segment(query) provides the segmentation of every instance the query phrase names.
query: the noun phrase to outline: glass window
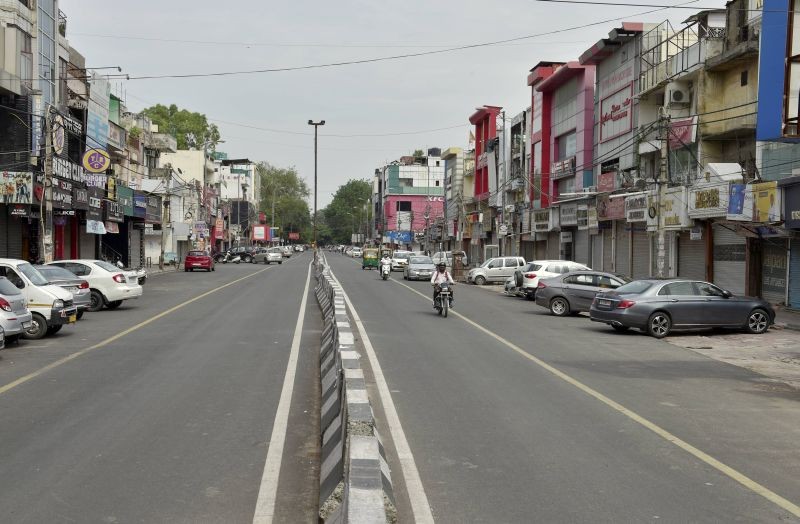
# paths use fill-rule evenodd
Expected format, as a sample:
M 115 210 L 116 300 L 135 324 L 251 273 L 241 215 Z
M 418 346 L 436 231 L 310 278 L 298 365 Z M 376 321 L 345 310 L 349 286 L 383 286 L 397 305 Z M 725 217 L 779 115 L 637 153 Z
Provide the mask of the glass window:
M 584 286 L 595 286 L 595 279 L 594 275 L 579 274 L 581 275 L 572 275 L 564 279 L 564 282 L 570 284 Z
M 19 290 L 9 279 L 4 277 L 0 277 L 0 294 L 8 296 L 21 294 Z
M 577 145 L 577 136 L 574 130 L 557 138 L 558 152 L 558 160 L 563 160 L 575 156 Z
M 117 272 L 121 269 L 109 263 L 101 260 L 95 260 L 94 263 L 100 268 L 110 272 Z
M 421 265 L 426 264 L 428 265 L 433 264 L 433 260 L 429 257 L 412 257 L 409 263 L 415 265 Z
M 0 266 L 0 275 L 6 277 L 10 283 L 22 290 L 25 286 L 23 279 L 11 268 L 6 266 Z
M 518 263 L 517 259 L 513 258 L 507 258 L 505 261 L 505 267 L 511 267 L 515 268 L 518 267 Z
M 49 280 L 66 279 L 75 279 L 76 275 L 64 268 L 58 266 L 51 265 L 47 266 L 39 266 L 35 268 Z
M 693 282 L 674 282 L 666 285 L 661 288 L 658 294 L 661 296 L 693 296 L 697 294 Z
M 611 277 L 604 275 L 599 275 L 597 280 L 598 280 L 597 286 L 602 288 L 615 289 L 623 284 L 619 280 L 613 279 Z
M 87 266 L 83 264 L 77 263 L 67 263 L 63 266 L 69 271 L 78 276 L 83 276 L 87 275 L 91 273 L 91 269 Z
M 618 288 L 616 292 L 623 294 L 639 294 L 644 292 L 648 290 L 653 284 L 647 281 L 633 281 Z
M 543 266 L 542 264 L 530 263 L 525 270 L 528 271 L 536 271 L 540 270 Z
M 699 291 L 700 295 L 704 296 L 721 297 L 725 295 L 722 289 L 712 284 L 704 282 L 698 282 L 696 284 Z

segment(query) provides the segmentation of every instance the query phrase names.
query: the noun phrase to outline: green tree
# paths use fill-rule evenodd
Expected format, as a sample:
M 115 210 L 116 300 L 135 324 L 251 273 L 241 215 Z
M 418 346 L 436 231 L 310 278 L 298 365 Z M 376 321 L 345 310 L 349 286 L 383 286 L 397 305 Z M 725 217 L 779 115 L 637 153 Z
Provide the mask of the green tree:
M 203 144 L 209 144 L 207 149 L 214 151 L 217 144 L 220 140 L 220 132 L 216 125 L 208 122 L 206 115 L 178 108 L 174 103 L 169 106 L 158 104 L 142 111 L 151 121 L 159 126 L 159 131 L 174 136 L 177 141 L 178 149 L 187 149 L 191 147 L 201 148 Z
M 301 240 L 308 242 L 312 241 L 312 227 L 311 216 L 307 200 L 310 193 L 308 186 L 298 174 L 294 167 L 284 168 L 274 166 L 266 162 L 260 162 L 256 167 L 257 173 L 261 180 L 260 209 L 266 213 L 268 222 L 273 226 L 281 228 L 281 236 L 285 237 L 287 232 L 296 232 L 300 233 Z M 272 215 L 273 203 L 275 212 L 274 224 Z
M 350 243 L 352 233 L 357 232 L 364 233 L 370 210 L 370 199 L 372 191 L 372 186 L 368 180 L 351 180 L 339 187 L 331 202 L 321 213 L 324 218 L 324 222 L 330 231 L 331 240 L 343 244 Z

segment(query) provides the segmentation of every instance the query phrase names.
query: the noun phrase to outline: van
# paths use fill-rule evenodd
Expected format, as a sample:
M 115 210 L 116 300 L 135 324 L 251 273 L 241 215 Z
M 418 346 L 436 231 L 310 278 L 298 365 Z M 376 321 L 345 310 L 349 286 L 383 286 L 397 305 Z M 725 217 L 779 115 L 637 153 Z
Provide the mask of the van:
M 63 325 L 76 322 L 77 318 L 77 309 L 73 302 L 73 294 L 58 286 L 51 285 L 45 277 L 29 263 L 23 260 L 0 258 L 0 276 L 4 276 L 14 285 L 21 290 L 26 299 L 28 309 L 32 314 L 31 326 L 25 333 L 25 338 L 38 339 L 58 332 Z

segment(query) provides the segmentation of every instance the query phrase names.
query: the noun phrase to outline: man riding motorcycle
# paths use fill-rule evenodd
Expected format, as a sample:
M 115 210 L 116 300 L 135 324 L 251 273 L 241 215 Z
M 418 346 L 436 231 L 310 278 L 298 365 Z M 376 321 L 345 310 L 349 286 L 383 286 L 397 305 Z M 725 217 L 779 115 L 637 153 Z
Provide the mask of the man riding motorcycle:
M 440 284 L 446 282 L 453 286 L 455 283 L 451 275 L 446 269 L 446 265 L 443 261 L 437 264 L 437 271 L 432 276 L 430 283 L 434 286 L 433 303 L 435 308 L 436 300 L 440 291 Z M 454 300 L 452 287 L 450 293 L 450 307 L 453 307 Z

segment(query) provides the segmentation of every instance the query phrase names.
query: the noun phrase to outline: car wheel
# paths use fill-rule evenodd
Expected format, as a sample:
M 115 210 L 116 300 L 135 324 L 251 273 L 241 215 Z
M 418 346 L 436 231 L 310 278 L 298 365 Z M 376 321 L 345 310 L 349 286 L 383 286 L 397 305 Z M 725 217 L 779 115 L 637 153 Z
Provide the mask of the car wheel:
M 37 340 L 42 338 L 46 335 L 48 327 L 45 318 L 41 315 L 37 313 L 32 313 L 32 323 L 31 327 L 23 334 L 24 338 L 33 340 Z
M 570 311 L 570 307 L 568 301 L 562 297 L 556 297 L 551 300 L 550 305 L 550 309 L 553 315 L 561 317 L 569 315 Z
M 47 327 L 46 334 L 49 336 L 54 334 L 60 331 L 62 327 L 62 325 L 55 325 L 57 326 L 52 326 L 48 328 Z
M 621 333 L 626 332 L 630 329 L 629 326 L 619 325 L 612 325 L 612 328 L 616 331 Z
M 79 310 L 76 315 L 76 319 L 79 320 L 81 320 L 84 314 L 84 310 Z
M 755 309 L 749 314 L 747 326 L 746 328 L 749 333 L 756 334 L 761 334 L 767 331 L 769 326 L 769 317 L 766 311 L 760 309 Z
M 523 277 L 521 272 L 517 271 L 514 276 L 514 281 L 515 287 L 520 288 L 522 287 L 523 283 Z
M 652 336 L 656 338 L 663 338 L 668 335 L 671 329 L 671 320 L 668 314 L 659 311 L 654 313 L 649 317 L 647 327 L 647 332 Z
M 215 271 L 215 267 L 213 267 L 212 266 L 211 271 Z
M 118 300 L 116 301 L 112 301 L 107 304 L 107 308 L 112 310 L 117 308 L 121 305 L 123 301 L 122 300 Z
M 93 289 L 90 293 L 90 305 L 88 311 L 92 312 L 96 312 L 102 309 L 104 303 L 104 299 L 102 294 L 97 290 Z
M 243 261 L 246 263 L 250 263 L 252 262 L 252 258 L 250 257 L 245 257 Z
M 485 285 L 486 283 L 486 278 L 482 276 L 478 275 L 474 280 L 474 281 L 476 285 Z
M 278 265 L 282 264 L 282 261 L 277 262 L 280 264 Z

